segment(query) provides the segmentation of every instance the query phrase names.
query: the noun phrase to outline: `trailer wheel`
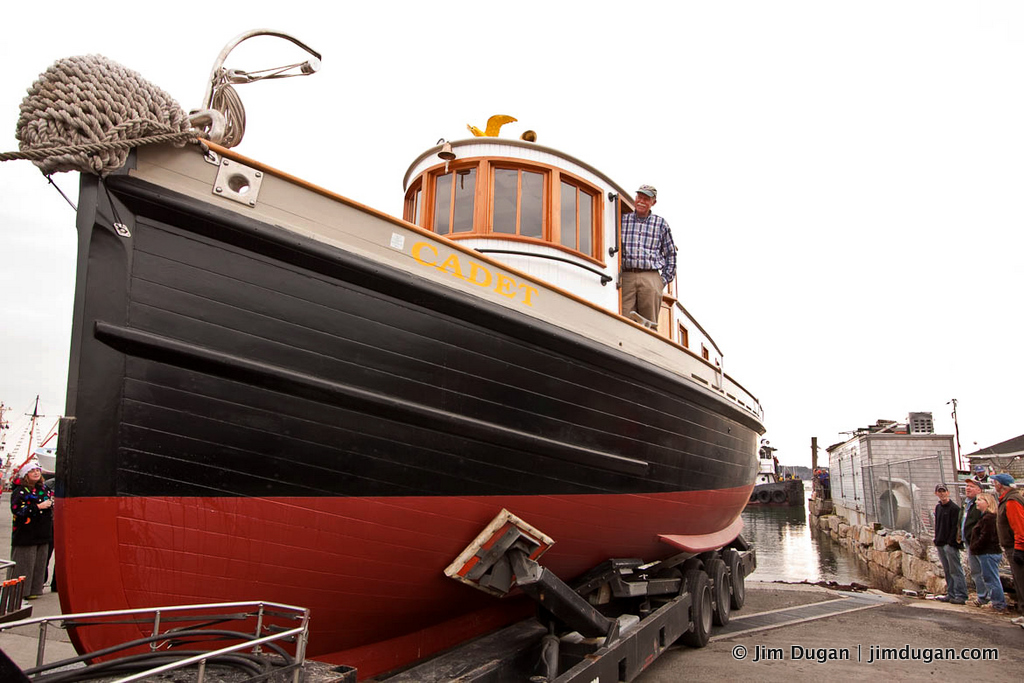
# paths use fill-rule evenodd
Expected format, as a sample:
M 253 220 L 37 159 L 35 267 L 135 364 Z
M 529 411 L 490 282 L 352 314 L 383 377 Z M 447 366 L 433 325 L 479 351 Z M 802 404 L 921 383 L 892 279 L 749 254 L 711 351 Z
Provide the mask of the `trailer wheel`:
M 745 577 L 739 553 L 734 549 L 730 548 L 723 551 L 723 559 L 728 569 L 731 586 L 731 596 L 730 600 L 731 608 L 735 610 L 741 609 L 745 602 Z
M 707 563 L 707 572 L 712 584 L 712 598 L 714 606 L 713 623 L 717 626 L 724 626 L 728 624 L 730 616 L 731 598 L 731 586 L 726 565 L 723 560 L 716 558 Z
M 684 576 L 684 583 L 692 601 L 690 614 L 692 625 L 691 629 L 681 635 L 680 639 L 683 644 L 695 648 L 704 648 L 709 641 L 712 624 L 712 597 L 707 574 L 699 570 L 688 570 Z

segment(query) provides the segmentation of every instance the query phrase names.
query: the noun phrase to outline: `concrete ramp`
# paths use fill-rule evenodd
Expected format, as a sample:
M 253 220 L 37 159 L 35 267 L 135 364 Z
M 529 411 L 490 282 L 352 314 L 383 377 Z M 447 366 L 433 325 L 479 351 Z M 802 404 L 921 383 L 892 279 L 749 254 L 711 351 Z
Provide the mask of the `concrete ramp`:
M 747 615 L 734 613 L 728 625 L 717 628 L 712 632 L 711 641 L 721 640 L 754 632 L 772 629 L 894 603 L 899 601 L 893 596 L 864 593 L 840 592 L 836 599 Z

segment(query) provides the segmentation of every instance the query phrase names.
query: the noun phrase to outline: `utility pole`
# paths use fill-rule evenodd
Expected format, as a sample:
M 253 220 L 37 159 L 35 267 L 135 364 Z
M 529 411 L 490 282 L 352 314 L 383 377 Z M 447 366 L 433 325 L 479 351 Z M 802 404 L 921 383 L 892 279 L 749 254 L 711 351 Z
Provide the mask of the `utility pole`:
M 958 470 L 964 469 L 961 456 L 961 451 L 957 418 L 957 399 L 954 398 L 946 403 L 953 406 L 952 415 L 954 422 L 956 445 L 956 466 Z
M 817 461 L 818 455 L 817 437 L 811 437 L 811 443 L 812 459 L 811 468 L 812 472 L 818 469 Z

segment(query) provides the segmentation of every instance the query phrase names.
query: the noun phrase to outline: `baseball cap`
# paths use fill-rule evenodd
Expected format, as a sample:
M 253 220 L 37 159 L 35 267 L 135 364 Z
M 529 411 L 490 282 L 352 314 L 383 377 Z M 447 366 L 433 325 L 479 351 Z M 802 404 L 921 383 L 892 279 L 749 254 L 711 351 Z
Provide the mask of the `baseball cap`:
M 940 483 L 940 484 L 936 485 L 935 489 L 934 490 L 936 493 L 941 492 L 947 492 L 948 490 L 946 486 L 946 485 Z
M 1006 473 L 999 473 L 1001 474 L 992 475 L 990 479 L 998 482 L 1004 486 L 1013 486 L 1015 482 L 1014 478 L 1010 474 Z
M 638 187 L 637 193 L 644 194 L 653 199 L 657 199 L 657 191 L 655 187 L 651 185 L 645 184 Z
M 981 473 L 985 473 L 986 469 L 984 465 L 979 464 L 974 467 L 974 472 Z

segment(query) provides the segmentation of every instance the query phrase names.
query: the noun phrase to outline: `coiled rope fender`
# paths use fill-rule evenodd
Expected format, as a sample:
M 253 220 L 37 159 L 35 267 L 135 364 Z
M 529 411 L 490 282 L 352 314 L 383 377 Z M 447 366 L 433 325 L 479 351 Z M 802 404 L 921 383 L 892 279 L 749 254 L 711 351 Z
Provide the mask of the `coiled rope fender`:
M 79 171 L 103 176 L 124 166 L 131 148 L 146 144 L 172 141 L 179 147 L 198 136 L 191 129 L 187 115 L 172 97 L 131 70 L 101 55 L 85 55 L 58 60 L 37 79 L 22 102 L 16 132 L 20 153 L 0 154 L 0 161 L 29 158 L 45 174 L 66 171 Z

